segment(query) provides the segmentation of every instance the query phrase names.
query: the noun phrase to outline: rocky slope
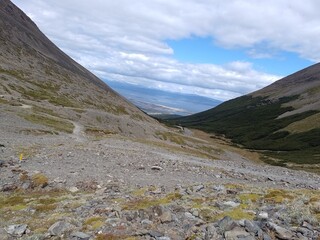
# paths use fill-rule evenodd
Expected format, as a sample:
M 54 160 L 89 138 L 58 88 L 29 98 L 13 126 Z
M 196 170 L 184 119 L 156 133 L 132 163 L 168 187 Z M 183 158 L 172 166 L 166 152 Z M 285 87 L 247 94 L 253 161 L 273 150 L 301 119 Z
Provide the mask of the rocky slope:
M 179 239 L 319 239 L 320 205 L 320 175 L 263 164 L 256 153 L 237 148 L 229 142 L 201 132 L 182 128 L 167 128 L 145 115 L 114 92 L 102 82 L 63 53 L 46 38 L 29 18 L 9 1 L 1 0 L 0 5 L 0 212 L 0 240 L 22 239 L 26 240 L 63 239 L 83 240 L 122 239 L 174 240 Z
M 155 239 L 160 240 L 181 239 L 319 239 L 320 205 L 320 177 L 310 173 L 261 164 L 252 162 L 225 146 L 177 133 L 175 137 L 180 137 L 184 143 L 152 141 L 139 141 L 123 137 L 107 135 L 95 140 L 76 132 L 69 139 L 60 135 L 42 137 L 42 143 L 30 136 L 23 139 L 16 139 L 14 143 L 2 144 L 1 155 L 4 160 L 0 161 L 0 239 L 130 239 Z
M 52 43 L 23 12 L 8 0 L 2 0 L 0 5 L 0 96 L 1 112 L 8 111 L 13 112 L 25 120 L 51 127 L 52 132 L 72 132 L 72 121 L 79 122 L 90 132 L 100 132 L 98 131 L 121 133 L 125 135 L 145 136 L 153 132 L 157 123 L 116 93 L 103 82 L 87 70 L 75 62 Z
M 234 143 L 240 144 L 248 148 L 265 152 L 266 157 L 265 161 L 272 164 L 292 166 L 293 165 L 313 164 L 316 168 L 320 163 L 320 89 L 320 63 L 300 71 L 280 80 L 261 90 L 226 102 L 210 110 L 187 117 L 176 120 L 175 122 L 190 127 L 198 128 L 208 132 L 212 132 L 224 135 L 233 140 Z

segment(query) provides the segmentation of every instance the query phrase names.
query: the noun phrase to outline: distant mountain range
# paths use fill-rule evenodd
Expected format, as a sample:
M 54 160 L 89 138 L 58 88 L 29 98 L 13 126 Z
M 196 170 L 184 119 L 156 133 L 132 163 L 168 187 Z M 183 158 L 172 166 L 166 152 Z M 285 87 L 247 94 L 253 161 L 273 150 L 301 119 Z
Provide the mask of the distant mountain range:
M 192 114 L 206 110 L 211 108 L 221 103 L 221 101 L 193 94 L 186 94 L 182 93 L 170 92 L 160 90 L 131 84 L 105 80 L 109 86 L 110 86 L 129 100 L 145 112 L 151 115 L 163 115 L 161 114 L 172 115 L 177 114 L 183 116 Z
M 215 108 L 190 116 L 177 119 L 173 122 L 189 127 L 196 128 L 212 133 L 219 134 L 231 139 L 234 143 L 239 144 L 247 148 L 262 151 L 266 156 L 265 161 L 269 163 L 280 165 L 301 164 L 320 164 L 320 64 L 316 64 L 282 79 L 258 91 L 223 103 Z

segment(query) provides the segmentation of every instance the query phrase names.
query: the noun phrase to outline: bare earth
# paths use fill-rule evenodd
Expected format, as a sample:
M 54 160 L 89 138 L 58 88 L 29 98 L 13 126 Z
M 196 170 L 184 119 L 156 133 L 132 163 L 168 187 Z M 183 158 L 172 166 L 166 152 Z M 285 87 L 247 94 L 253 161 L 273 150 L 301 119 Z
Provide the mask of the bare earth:
M 47 135 L 36 136 L 32 134 L 13 134 L 6 121 L 1 121 L 2 136 L 0 143 L 4 145 L 0 158 L 11 163 L 10 167 L 1 169 L 0 185 L 4 185 L 13 180 L 12 175 L 12 169 L 19 168 L 29 173 L 42 172 L 52 180 L 57 179 L 65 181 L 67 187 L 74 186 L 77 182 L 87 180 L 94 180 L 101 183 L 116 179 L 129 185 L 161 185 L 169 187 L 173 187 L 179 184 L 190 184 L 210 182 L 221 183 L 235 183 L 239 182 L 244 184 L 262 186 L 275 186 L 279 187 L 320 189 L 320 176 L 302 171 L 295 171 L 284 168 L 271 166 L 249 160 L 237 153 L 226 149 L 213 158 L 203 157 L 193 154 L 185 153 L 185 149 L 190 147 L 167 142 L 163 146 L 163 141 L 128 138 L 110 134 L 98 139 L 85 135 L 82 124 L 74 122 L 74 129 L 73 134 Z M 15 118 L 10 125 L 22 128 L 32 128 L 32 124 Z M 19 161 L 19 155 L 23 153 L 23 160 Z M 202 141 L 206 144 L 206 140 L 200 140 L 196 144 Z M 20 124 L 12 124 L 16 120 Z M 156 165 L 160 168 L 151 168 Z M 17 133 L 22 129 L 16 129 Z

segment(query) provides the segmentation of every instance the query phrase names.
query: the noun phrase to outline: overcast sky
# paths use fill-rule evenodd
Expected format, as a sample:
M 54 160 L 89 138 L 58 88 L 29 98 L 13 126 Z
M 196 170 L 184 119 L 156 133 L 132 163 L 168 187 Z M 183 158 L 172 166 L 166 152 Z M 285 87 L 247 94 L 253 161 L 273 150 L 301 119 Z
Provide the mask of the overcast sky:
M 157 0 L 62 0 L 13 0 L 14 3 L 30 16 L 47 36 L 70 56 L 103 79 L 131 83 L 146 87 L 161 89 L 166 91 L 195 94 L 221 100 L 226 100 L 261 88 L 284 76 L 310 65 L 320 60 L 320 0 L 314 0 Z

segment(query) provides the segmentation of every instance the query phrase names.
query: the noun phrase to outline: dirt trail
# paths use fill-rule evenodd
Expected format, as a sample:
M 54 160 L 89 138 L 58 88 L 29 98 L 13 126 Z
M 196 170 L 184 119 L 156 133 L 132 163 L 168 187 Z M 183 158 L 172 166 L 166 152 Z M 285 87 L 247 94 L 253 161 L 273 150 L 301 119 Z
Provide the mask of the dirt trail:
M 73 137 L 77 140 L 75 141 L 82 142 L 83 142 L 87 140 L 87 139 L 84 132 L 84 127 L 80 124 L 76 122 L 72 121 L 71 121 L 74 126 L 73 133 Z

